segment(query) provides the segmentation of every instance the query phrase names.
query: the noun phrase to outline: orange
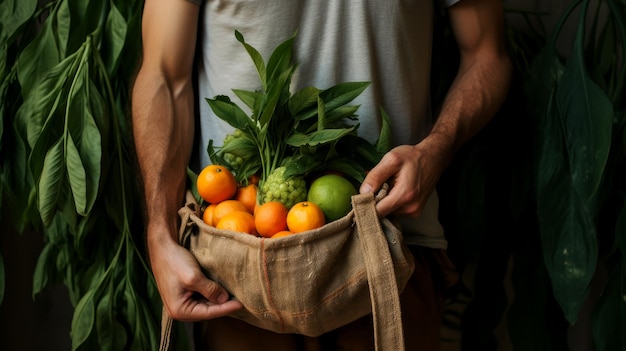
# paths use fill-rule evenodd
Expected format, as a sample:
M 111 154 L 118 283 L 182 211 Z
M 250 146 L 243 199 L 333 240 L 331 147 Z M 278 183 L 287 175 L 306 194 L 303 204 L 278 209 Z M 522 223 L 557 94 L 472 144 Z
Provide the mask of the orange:
M 271 238 L 276 238 L 288 236 L 293 234 L 295 234 L 290 231 L 286 230 L 282 231 L 280 231 L 271 236 Z
M 214 210 L 217 205 L 215 204 L 209 204 L 211 205 L 207 206 L 203 213 L 203 221 L 207 224 L 213 226 L 213 216 Z
M 280 202 L 276 201 L 270 201 L 258 206 L 254 212 L 255 224 L 258 234 L 264 237 L 270 237 L 276 233 L 287 229 L 287 218 L 288 210 L 286 206 Z
M 229 199 L 216 204 L 215 208 L 213 211 L 213 217 L 212 222 L 216 225 L 224 217 L 232 212 L 241 211 L 248 212 L 248 211 L 244 204 L 238 201 L 233 199 Z
M 254 223 L 254 219 L 252 214 L 246 211 L 234 211 L 220 219 L 216 226 L 217 229 L 222 229 L 229 230 L 256 235 Z
M 308 201 L 304 201 L 295 204 L 289 211 L 287 217 L 287 222 L 288 228 L 292 233 L 297 233 L 317 228 L 323 226 L 325 223 L 324 213 L 320 207 L 314 203 Z
M 250 184 L 246 186 L 239 187 L 235 195 L 235 199 L 243 203 L 246 207 L 250 213 L 254 213 L 255 207 L 257 203 L 256 199 L 257 197 L 257 191 L 258 187 L 254 184 Z
M 202 169 L 197 178 L 197 187 L 199 195 L 206 201 L 210 203 L 217 203 L 232 198 L 235 194 L 237 190 L 237 183 L 233 174 L 224 166 L 212 164 L 214 165 L 209 165 Z

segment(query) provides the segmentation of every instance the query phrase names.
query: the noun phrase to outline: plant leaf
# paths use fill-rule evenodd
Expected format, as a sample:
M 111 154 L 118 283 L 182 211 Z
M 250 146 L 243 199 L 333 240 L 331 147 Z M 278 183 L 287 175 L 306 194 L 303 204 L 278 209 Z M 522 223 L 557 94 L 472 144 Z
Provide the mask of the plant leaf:
M 57 64 L 45 73 L 42 73 L 42 78 L 36 80 L 37 83 L 28 82 L 33 86 L 32 90 L 23 92 L 25 101 L 18 112 L 18 117 L 20 121 L 26 128 L 29 145 L 35 149 L 34 145 L 39 141 L 40 134 L 44 132 L 45 124 L 59 123 L 62 119 L 53 122 L 49 121 L 54 117 L 62 115 L 58 110 L 66 101 L 67 90 L 66 83 L 69 79 L 74 77 L 73 68 L 76 62 L 80 58 L 78 54 L 73 54 Z M 51 142 L 57 138 L 59 134 L 55 134 L 53 139 L 47 142 L 43 145 L 44 151 L 49 147 Z M 47 127 L 49 131 L 57 126 L 53 125 Z M 34 175 L 39 174 L 35 168 Z
M 292 76 L 295 70 L 294 65 L 291 68 L 282 72 L 276 79 L 272 81 L 272 85 L 268 87 L 265 105 L 259 117 L 259 122 L 262 129 L 268 125 L 275 113 L 277 107 L 281 102 L 281 97 L 289 94 L 289 88 Z
M 103 32 L 102 49 L 99 51 L 103 53 L 103 59 L 105 63 L 107 72 L 112 76 L 117 69 L 125 42 L 125 38 L 128 30 L 128 26 L 126 21 L 115 4 L 116 3 L 111 2 L 111 6 L 107 16 L 106 26 Z
M 332 111 L 334 109 L 345 105 L 353 100 L 361 94 L 370 84 L 369 82 L 344 82 L 336 85 L 319 93 L 325 104 L 326 112 Z M 302 120 L 310 118 L 316 115 L 317 111 L 317 107 L 305 110 L 293 117 L 297 120 Z
M 65 174 L 64 153 L 62 139 L 60 138 L 49 150 L 46 154 L 41 175 L 38 182 L 38 196 L 39 210 L 42 220 L 45 225 L 50 225 L 61 194 L 63 182 L 65 178 Z
M 94 302 L 97 289 L 91 289 L 82 297 L 75 308 L 71 324 L 72 349 L 76 350 L 88 339 L 92 332 L 95 319 L 95 309 Z
M 294 94 L 289 100 L 288 107 L 291 114 L 294 115 L 307 108 L 314 107 L 317 103 L 319 95 L 321 90 L 315 87 L 305 87 Z
M 326 162 L 325 167 L 327 169 L 340 172 L 346 176 L 353 178 L 358 184 L 362 183 L 365 177 L 365 170 L 362 166 L 361 163 L 356 160 L 350 158 L 342 157 L 338 157 Z
M 341 129 L 325 129 L 316 131 L 309 134 L 296 133 L 290 136 L 285 142 L 289 145 L 296 147 L 300 147 L 305 145 L 314 146 L 321 144 L 332 142 L 336 141 L 342 137 L 349 134 L 349 133 L 353 132 L 354 128 L 345 128 Z
M 63 54 L 57 45 L 57 41 L 53 27 L 54 20 L 49 20 L 44 22 L 40 32 L 21 52 L 18 57 L 16 64 L 19 82 L 22 88 L 22 93 L 26 96 L 35 89 L 34 85 L 40 81 L 39 77 L 43 77 L 47 72 L 61 60 Z
M 268 61 L 267 66 L 267 77 L 268 87 L 270 82 L 272 82 L 277 79 L 280 80 L 280 76 L 287 70 L 292 63 L 292 50 L 293 44 L 296 34 L 294 33 L 291 37 L 284 41 L 275 48 L 272 53 Z
M 86 191 L 87 187 L 86 180 L 86 173 L 80 155 L 71 135 L 69 133 L 66 138 L 66 169 L 69 182 L 73 195 L 75 207 L 77 212 L 82 215 L 86 215 L 87 199 Z
M 285 165 L 286 168 L 283 177 L 287 179 L 293 176 L 297 176 L 305 174 L 317 169 L 324 164 L 320 159 L 319 155 L 299 155 L 290 159 Z
M 97 338 L 99 346 L 102 350 L 123 350 L 127 341 L 127 334 L 123 326 L 116 320 L 115 316 L 119 307 L 115 302 L 116 295 L 113 289 L 108 288 L 106 293 L 102 295 L 100 299 L 97 303 L 97 309 L 95 321 L 95 325 L 97 333 Z M 112 283 L 108 285 L 112 287 Z
M 263 96 L 263 94 L 259 92 L 237 89 L 232 89 L 233 93 L 242 100 L 243 103 L 247 106 L 254 111 L 255 106 L 257 106 L 258 102 L 262 100 Z
M 551 103 L 549 109 L 542 121 L 537 139 L 539 146 L 536 154 L 537 164 L 537 211 L 545 263 L 553 284 L 554 294 L 564 312 L 566 319 L 571 323 L 575 322 L 588 292 L 588 285 L 595 270 L 597 258 L 597 247 L 596 232 L 593 220 L 593 211 L 589 207 L 589 201 L 581 196 L 574 184 L 567 157 L 564 132 L 561 128 L 561 116 Z M 552 94 L 553 102 L 556 98 Z
M 568 161 L 571 166 L 572 185 L 576 187 L 585 201 L 591 200 L 599 187 L 608 157 L 611 143 L 611 137 L 613 113 L 612 103 L 604 93 L 589 77 L 586 71 L 583 55 L 575 50 L 556 88 L 557 105 L 562 119 L 566 141 Z
M 382 125 L 379 137 L 375 143 L 376 149 L 379 153 L 385 153 L 391 150 L 392 146 L 392 137 L 390 119 L 386 111 L 381 107 L 380 110 L 381 111 Z
M 325 102 L 327 111 L 344 105 L 350 102 L 360 95 L 370 84 L 370 82 L 345 82 L 332 87 L 320 93 L 320 95 Z
M 251 120 L 241 108 L 236 104 L 230 101 L 230 99 L 226 96 L 219 96 L 213 99 L 206 98 L 206 100 L 214 113 L 220 118 L 236 129 L 247 130 L 251 129 Z
M 0 43 L 3 43 L 12 39 L 19 35 L 18 30 L 35 12 L 37 4 L 37 0 L 4 0 L 0 5 L 0 23 L 2 24 L 0 27 Z M 3 54 L 7 52 L 4 50 Z
M 255 66 L 264 90 L 268 89 L 267 88 L 266 67 L 262 55 L 253 47 L 245 42 L 244 37 L 240 32 L 236 30 L 235 35 L 236 39 L 242 44 L 250 56 Z
M 80 186 L 84 189 L 79 192 L 83 197 L 80 204 L 76 202 L 76 211 L 85 217 L 91 210 L 96 200 L 102 171 L 101 166 L 102 155 L 101 136 L 93 114 L 105 114 L 104 103 L 101 96 L 87 74 L 89 70 L 82 70 L 77 77 L 78 84 L 74 88 L 69 101 L 69 111 L 65 117 L 68 121 L 70 133 L 75 143 L 78 158 L 75 162 L 81 161 L 82 171 L 78 170 L 77 172 L 84 172 Z M 72 187 L 73 194 L 77 195 L 76 190 Z M 89 62 L 85 62 L 86 67 Z
M 189 180 L 188 185 L 190 189 L 192 194 L 198 203 L 201 204 L 204 202 L 202 198 L 199 194 L 197 187 L 197 180 L 198 174 L 195 173 L 191 168 L 187 167 L 186 173 Z

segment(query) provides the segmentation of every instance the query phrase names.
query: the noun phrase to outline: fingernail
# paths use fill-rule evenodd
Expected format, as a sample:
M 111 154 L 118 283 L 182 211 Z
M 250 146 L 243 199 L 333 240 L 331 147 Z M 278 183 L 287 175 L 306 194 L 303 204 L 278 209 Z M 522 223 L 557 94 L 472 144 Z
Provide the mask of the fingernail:
M 227 302 L 229 298 L 229 294 L 227 292 L 223 292 L 218 296 L 217 301 L 219 303 L 223 303 Z
M 372 188 L 369 184 L 365 183 L 360 188 L 360 193 L 363 194 L 370 193 L 372 189 Z

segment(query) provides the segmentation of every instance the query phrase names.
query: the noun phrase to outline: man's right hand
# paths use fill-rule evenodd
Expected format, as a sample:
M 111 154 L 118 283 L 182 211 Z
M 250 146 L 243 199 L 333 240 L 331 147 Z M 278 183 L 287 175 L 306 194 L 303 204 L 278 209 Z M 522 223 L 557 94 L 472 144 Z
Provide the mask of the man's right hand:
M 152 268 L 163 303 L 170 316 L 174 319 L 182 321 L 201 321 L 221 317 L 238 310 L 243 307 L 239 301 L 229 299 L 229 294 L 225 289 L 207 278 L 201 270 L 199 264 L 189 251 L 172 240 L 165 240 L 158 243 L 152 243 L 149 249 Z

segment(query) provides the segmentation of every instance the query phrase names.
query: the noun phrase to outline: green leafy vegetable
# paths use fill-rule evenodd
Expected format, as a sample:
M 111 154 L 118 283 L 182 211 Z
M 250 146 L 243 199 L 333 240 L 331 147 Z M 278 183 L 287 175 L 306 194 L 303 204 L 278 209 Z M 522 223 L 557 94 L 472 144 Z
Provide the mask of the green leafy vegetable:
M 363 180 L 366 168 L 372 167 L 391 146 L 391 140 L 388 116 L 383 111 L 384 123 L 377 145 L 372 145 L 356 135 L 359 125 L 356 121 L 357 106 L 348 105 L 370 85 L 366 82 L 351 82 L 341 83 L 326 89 L 306 87 L 292 94 L 290 90 L 291 78 L 297 68 L 297 64 L 292 62 L 292 48 L 296 35 L 287 39 L 273 51 L 266 65 L 264 60 L 255 48 L 246 43 L 243 35 L 236 30 L 235 36 L 248 52 L 256 69 L 262 87 L 262 91 L 249 91 L 241 89 L 232 90 L 252 112 L 248 115 L 242 108 L 225 96 L 218 96 L 206 100 L 214 114 L 237 130 L 226 138 L 218 149 L 211 143 L 207 151 L 213 163 L 223 164 L 232 169 L 240 183 L 256 173 L 260 174 L 260 190 L 264 189 L 262 184 L 281 166 L 281 176 L 287 178 L 305 176 L 309 173 L 329 169 L 339 170 L 359 182 Z M 359 151 L 354 153 L 356 143 Z

